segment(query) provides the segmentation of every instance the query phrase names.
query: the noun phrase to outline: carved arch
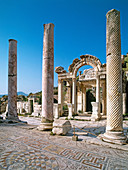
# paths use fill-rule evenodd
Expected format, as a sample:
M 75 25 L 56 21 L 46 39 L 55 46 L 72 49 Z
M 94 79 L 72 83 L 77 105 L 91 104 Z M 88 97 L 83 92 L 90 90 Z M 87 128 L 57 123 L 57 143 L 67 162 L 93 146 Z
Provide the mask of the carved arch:
M 80 58 L 82 59 L 79 60 L 78 58 L 74 59 L 72 64 L 70 65 L 68 69 L 71 74 L 72 72 L 72 74 L 75 79 L 78 69 L 85 65 L 89 65 L 93 67 L 97 72 L 100 71 L 101 71 L 102 67 L 102 65 L 100 61 L 97 57 L 90 55 L 81 55 Z

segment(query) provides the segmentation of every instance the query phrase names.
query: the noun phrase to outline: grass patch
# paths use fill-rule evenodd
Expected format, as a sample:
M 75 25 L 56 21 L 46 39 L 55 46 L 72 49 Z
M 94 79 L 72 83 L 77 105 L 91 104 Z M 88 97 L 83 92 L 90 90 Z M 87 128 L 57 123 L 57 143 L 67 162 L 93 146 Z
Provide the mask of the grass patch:
M 28 117 L 32 116 L 31 113 L 26 113 L 24 114 L 18 114 L 18 116 L 22 116 L 25 117 L 30 116 Z
M 50 134 L 51 136 L 55 136 L 56 134 L 51 131 Z

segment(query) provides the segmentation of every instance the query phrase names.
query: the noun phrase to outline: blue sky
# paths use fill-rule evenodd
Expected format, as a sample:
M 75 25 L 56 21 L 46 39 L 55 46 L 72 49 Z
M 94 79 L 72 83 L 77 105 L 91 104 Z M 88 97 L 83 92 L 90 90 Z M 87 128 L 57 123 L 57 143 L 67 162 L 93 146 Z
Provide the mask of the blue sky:
M 43 24 L 50 23 L 54 23 L 54 66 L 63 66 L 68 72 L 68 66 L 72 63 L 73 59 L 78 58 L 83 54 L 90 54 L 95 56 L 99 58 L 103 64 L 106 62 L 106 13 L 110 10 L 114 8 L 120 11 L 121 19 L 121 34 L 122 50 L 122 54 L 126 54 L 128 51 L 128 14 L 127 10 L 128 6 L 128 0 L 0 0 L 0 94 L 6 94 L 8 90 L 8 45 L 9 47 L 8 39 L 13 38 L 18 41 L 18 57 L 17 55 L 18 63 L 18 79 L 17 83 L 18 87 L 18 91 L 22 91 L 26 93 L 35 92 L 41 91 L 42 73 L 42 61 L 43 39 Z M 54 86 L 57 86 L 57 75 L 55 72 L 54 82 Z

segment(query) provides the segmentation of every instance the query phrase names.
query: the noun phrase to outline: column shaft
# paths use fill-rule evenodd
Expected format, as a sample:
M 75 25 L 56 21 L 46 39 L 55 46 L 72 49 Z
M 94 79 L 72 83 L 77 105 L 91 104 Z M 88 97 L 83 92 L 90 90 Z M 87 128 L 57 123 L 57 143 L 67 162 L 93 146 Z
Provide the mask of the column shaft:
M 83 112 L 86 112 L 86 87 L 83 87 Z
M 58 103 L 61 111 L 62 112 L 58 114 L 61 116 L 62 116 L 63 112 L 63 81 L 58 79 Z
M 93 121 L 99 121 L 101 117 L 100 112 L 100 75 L 99 77 L 98 73 L 96 73 L 96 102 L 91 102 L 92 106 L 92 111 L 93 109 L 91 119 Z
M 120 29 L 120 12 L 114 9 L 110 11 L 109 11 L 106 16 L 107 16 L 107 54 L 106 53 L 107 57 L 107 123 L 106 132 L 104 135 L 104 140 L 108 142 L 118 143 L 123 144 L 125 141 L 126 143 L 126 138 L 123 133 L 123 128 L 122 105 L 122 75 L 121 56 L 121 48 Z
M 73 108 L 73 112 L 76 113 L 76 78 L 73 78 L 72 81 L 72 100 Z
M 105 82 L 102 86 L 102 111 L 103 115 L 106 115 L 106 80 Z
M 13 39 L 10 39 L 9 42 L 9 56 L 8 73 L 8 113 L 7 118 L 10 119 L 18 120 L 17 107 L 17 41 Z
M 100 115 L 100 76 L 98 74 L 96 77 L 96 102 L 98 102 L 99 103 L 98 106 L 98 114 Z
M 100 76 L 98 76 L 100 75 L 96 76 L 96 102 L 100 102 Z
M 40 130 L 44 130 L 52 128 L 53 116 L 53 92 L 54 70 L 54 26 L 51 22 L 50 24 L 44 24 L 44 30 L 43 47 L 43 59 L 42 82 L 42 127 L 38 129 Z

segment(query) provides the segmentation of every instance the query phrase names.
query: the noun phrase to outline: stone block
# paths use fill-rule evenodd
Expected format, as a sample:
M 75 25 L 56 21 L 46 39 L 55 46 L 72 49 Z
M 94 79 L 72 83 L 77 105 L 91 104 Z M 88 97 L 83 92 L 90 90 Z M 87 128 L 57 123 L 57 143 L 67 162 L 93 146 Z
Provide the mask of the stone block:
M 53 134 L 61 135 L 65 135 L 69 132 L 67 131 L 70 131 L 71 127 L 71 125 L 70 121 L 64 120 L 55 120 L 53 123 L 53 129 L 52 130 Z

